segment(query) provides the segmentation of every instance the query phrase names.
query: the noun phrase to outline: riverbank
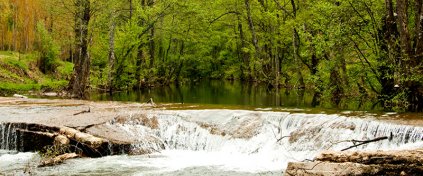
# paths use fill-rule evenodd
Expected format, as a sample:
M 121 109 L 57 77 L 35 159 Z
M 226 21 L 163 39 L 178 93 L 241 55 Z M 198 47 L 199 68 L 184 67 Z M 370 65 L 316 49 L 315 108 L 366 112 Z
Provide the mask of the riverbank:
M 192 111 L 186 108 L 182 110 L 178 109 L 173 105 L 156 105 L 136 103 L 110 102 L 98 102 L 78 100 L 58 100 L 30 99 L 0 97 L 0 124 L 2 124 L 0 148 L 20 151 L 21 137 L 12 131 L 9 124 L 36 124 L 37 128 L 19 126 L 19 128 L 35 132 L 47 132 L 39 127 L 47 126 L 51 128 L 48 133 L 52 133 L 55 139 L 59 135 L 68 135 L 60 129 L 69 128 L 74 130 L 86 139 L 93 139 L 87 135 L 108 141 L 106 149 L 113 144 L 129 144 L 119 150 L 106 150 L 102 155 L 118 155 L 122 154 L 139 155 L 150 155 L 161 159 L 160 163 L 166 163 L 170 166 L 159 166 L 172 168 L 178 171 L 193 167 L 200 170 L 211 167 L 218 167 L 219 170 L 240 173 L 248 172 L 255 173 L 272 172 L 279 173 L 287 167 L 289 162 L 314 159 L 321 152 L 327 150 L 337 151 L 352 144 L 339 142 L 353 139 L 362 140 L 385 136 L 394 133 L 392 139 L 380 141 L 361 146 L 352 150 L 361 151 L 383 150 L 387 151 L 395 149 L 407 150 L 422 147 L 423 128 L 414 126 L 397 124 L 391 122 L 376 120 L 376 118 L 350 117 L 334 114 L 310 114 L 291 112 L 279 112 L 256 110 L 199 109 L 194 106 Z M 140 166 L 139 159 L 149 163 L 153 162 L 147 158 L 131 157 L 118 158 L 125 160 L 130 160 Z M 212 157 L 212 161 L 205 160 L 211 156 L 234 156 L 233 160 L 227 161 L 223 158 Z M 173 156 L 180 157 L 181 152 L 186 159 L 175 165 Z M 64 162 L 65 167 L 73 168 L 71 162 Z M 101 169 L 92 168 L 92 173 L 101 173 Z M 66 136 L 71 140 L 79 140 L 74 135 Z M 208 157 L 198 159 L 197 153 Z M 129 174 L 132 170 L 122 171 Z M 36 151 L 35 147 L 27 151 Z M 148 168 L 154 167 L 149 165 L 143 166 Z M 75 170 L 75 175 L 80 172 Z
M 0 95 L 4 96 L 7 95 L 12 95 L 15 93 L 25 93 L 32 92 L 32 94 L 38 94 L 47 91 L 54 91 L 58 92 L 62 90 L 68 83 L 67 78 L 69 78 L 72 72 L 73 64 L 67 62 L 61 61 L 55 63 L 57 68 L 54 73 L 46 74 L 42 73 L 38 67 L 39 57 L 40 57 L 37 53 L 33 53 L 23 54 L 16 52 L 4 51 L 0 51 Z

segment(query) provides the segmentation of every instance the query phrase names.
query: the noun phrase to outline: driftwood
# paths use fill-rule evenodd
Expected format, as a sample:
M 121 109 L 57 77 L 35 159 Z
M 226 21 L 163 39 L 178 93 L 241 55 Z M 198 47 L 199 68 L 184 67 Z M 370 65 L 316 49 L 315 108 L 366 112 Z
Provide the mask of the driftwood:
M 89 106 L 88 110 L 84 110 L 80 112 L 73 114 L 74 116 L 86 113 L 90 113 L 91 111 Z
M 359 146 L 370 143 L 379 141 L 388 139 L 388 137 L 384 136 L 386 137 L 381 137 L 369 140 L 364 141 L 356 140 L 352 140 L 350 141 L 354 143 L 354 145 L 341 150 L 341 151 L 345 151 Z M 359 144 L 356 144 L 357 143 Z
M 93 136 L 93 135 L 81 132 L 78 130 L 72 128 L 66 127 L 62 127 L 59 132 L 64 135 L 68 138 L 72 140 L 74 140 L 80 143 L 82 143 L 93 149 L 96 149 L 102 146 L 103 145 L 108 143 L 108 141 L 102 138 L 100 138 Z
M 319 155 L 316 159 L 318 161 L 326 161 L 338 163 L 349 162 L 364 164 L 411 164 L 423 166 L 423 150 L 408 150 L 404 151 L 386 151 L 364 152 L 325 152 Z
M 28 97 L 23 95 L 15 94 L 14 93 L 13 97 L 18 98 L 24 99 L 28 99 Z
M 146 102 L 146 103 L 154 106 L 155 104 L 152 98 L 149 98 L 151 99 Z
M 414 175 L 418 176 L 423 175 L 423 149 L 419 150 L 384 151 L 354 152 L 348 152 L 330 151 L 324 152 L 314 159 L 316 160 L 312 162 L 293 162 L 289 163 L 284 175 L 289 176 L 293 175 L 298 176 L 318 176 L 353 175 Z
M 53 158 L 48 159 L 41 162 L 41 163 L 38 167 L 54 166 L 55 165 L 62 163 L 66 160 L 70 159 L 77 158 L 80 156 L 75 153 L 68 153 L 64 154 L 57 156 Z

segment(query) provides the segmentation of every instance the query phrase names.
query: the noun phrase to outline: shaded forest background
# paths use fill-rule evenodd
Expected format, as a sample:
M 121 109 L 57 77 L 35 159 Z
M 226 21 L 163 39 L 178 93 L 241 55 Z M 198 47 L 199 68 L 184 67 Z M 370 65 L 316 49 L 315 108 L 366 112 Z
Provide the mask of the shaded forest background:
M 0 0 L 0 50 L 31 54 L 36 58 L 36 66 L 44 73 L 60 80 L 66 80 L 66 88 L 73 97 L 86 98 L 91 88 L 110 92 L 124 90 L 163 86 L 176 82 L 181 83 L 188 81 L 204 79 L 222 79 L 239 80 L 265 83 L 274 88 L 309 89 L 315 92 L 314 100 L 317 104 L 322 99 L 329 100 L 335 104 L 339 104 L 343 98 L 376 99 L 388 109 L 402 111 L 421 111 L 423 107 L 423 11 L 422 0 L 347 0 L 343 1 L 329 0 L 217 0 L 211 1 L 193 0 L 37 0 Z

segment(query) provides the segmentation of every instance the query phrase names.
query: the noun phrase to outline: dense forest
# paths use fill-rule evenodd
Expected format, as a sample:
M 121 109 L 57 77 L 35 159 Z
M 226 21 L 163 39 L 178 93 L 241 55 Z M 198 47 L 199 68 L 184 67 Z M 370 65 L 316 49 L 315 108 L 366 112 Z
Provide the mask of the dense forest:
M 264 83 L 273 88 L 308 89 L 315 91 L 314 101 L 318 103 L 320 99 L 327 99 L 338 105 L 344 97 L 368 99 L 376 99 L 388 109 L 419 111 L 423 110 L 423 0 L 415 0 L 273 0 L 132 0 L 0 0 L 0 50 L 24 53 L 37 53 L 37 67 L 45 74 L 50 74 L 69 81 L 66 87 L 74 97 L 85 98 L 90 89 L 98 89 L 111 92 L 118 90 L 135 89 L 203 79 L 222 79 L 239 80 Z M 73 63 L 73 73 L 67 76 L 60 75 L 58 68 L 65 63 Z

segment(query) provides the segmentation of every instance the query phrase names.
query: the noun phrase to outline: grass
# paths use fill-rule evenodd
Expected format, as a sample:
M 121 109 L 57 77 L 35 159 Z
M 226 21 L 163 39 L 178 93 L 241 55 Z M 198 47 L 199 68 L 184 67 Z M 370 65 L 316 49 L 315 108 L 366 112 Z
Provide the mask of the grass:
M 9 95 L 15 93 L 25 93 L 29 91 L 59 91 L 65 88 L 68 83 L 67 79 L 69 78 L 72 73 L 73 68 L 73 64 L 68 62 L 61 61 L 58 63 L 58 67 L 55 74 L 49 75 L 45 75 L 38 69 L 37 65 L 39 54 L 37 53 L 21 54 L 16 52 L 4 51 L 0 51 L 0 95 Z

